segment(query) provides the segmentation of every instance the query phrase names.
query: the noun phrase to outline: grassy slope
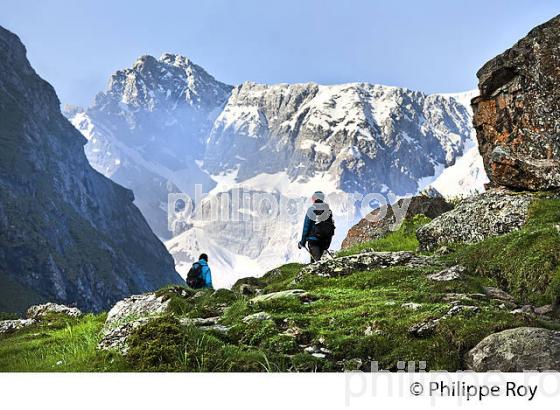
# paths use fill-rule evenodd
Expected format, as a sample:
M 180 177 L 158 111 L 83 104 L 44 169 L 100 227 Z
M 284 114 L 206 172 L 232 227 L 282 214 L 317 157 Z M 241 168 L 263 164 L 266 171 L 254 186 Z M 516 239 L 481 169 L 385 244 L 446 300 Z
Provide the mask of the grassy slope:
M 99 339 L 99 332 L 106 318 L 106 314 L 96 315 L 89 314 L 80 319 L 74 319 L 53 316 L 46 322 L 29 327 L 0 339 L 0 371 L 45 371 L 114 371 L 124 369 L 122 359 L 116 355 L 98 352 L 95 348 Z
M 527 224 L 521 230 L 505 235 L 488 239 L 480 243 L 468 246 L 462 245 L 456 246 L 456 252 L 450 257 L 451 261 L 461 263 L 477 274 L 495 278 L 501 287 L 513 294 L 521 302 L 539 305 L 553 302 L 560 294 L 560 199 L 541 199 L 532 203 Z
M 425 274 L 439 268 L 419 269 L 397 268 L 360 272 L 341 278 L 325 278 L 306 276 L 298 283 L 293 282 L 302 267 L 296 264 L 285 265 L 264 275 L 265 292 L 302 287 L 315 297 L 317 301 L 307 304 L 294 300 L 283 300 L 254 305 L 246 298 L 225 290 L 212 294 L 208 292 L 197 298 L 181 299 L 171 295 L 175 314 L 193 317 L 210 317 L 219 314 L 221 306 L 228 305 L 220 323 L 232 327 L 227 336 L 214 332 L 179 325 L 174 317 L 162 318 L 136 331 L 131 340 L 130 356 L 126 359 L 94 350 L 104 316 L 88 316 L 79 320 L 55 320 L 51 326 L 41 325 L 0 339 L 0 370 L 9 371 L 121 370 L 166 371 L 325 371 L 342 369 L 342 361 L 350 359 L 377 360 L 381 368 L 394 369 L 398 360 L 426 360 L 429 369 L 455 370 L 462 368 L 462 355 L 488 334 L 504 329 L 525 325 L 556 326 L 537 322 L 525 316 L 512 314 L 498 302 L 476 297 L 465 303 L 480 306 L 481 312 L 475 315 L 461 314 L 441 321 L 434 334 L 426 338 L 415 338 L 407 333 L 410 326 L 426 319 L 441 317 L 451 306 L 444 298 L 447 293 L 475 294 L 482 292 L 482 286 L 502 285 L 522 301 L 547 302 L 555 295 L 558 275 L 559 235 L 556 226 L 560 221 L 560 200 L 541 200 L 532 206 L 530 221 L 521 231 L 485 241 L 477 245 L 455 245 L 455 252 L 443 259 L 442 264 L 464 263 L 470 270 L 465 280 L 444 283 L 429 281 Z M 351 250 L 356 252 L 364 248 L 382 250 L 410 250 L 417 246 L 413 232 L 422 221 L 418 218 L 385 238 Z M 325 360 L 303 352 L 302 345 L 314 345 L 326 348 L 331 352 Z M 241 320 L 245 315 L 266 310 L 274 319 L 247 324 Z M 422 304 L 417 310 L 403 308 L 401 304 L 410 302 Z

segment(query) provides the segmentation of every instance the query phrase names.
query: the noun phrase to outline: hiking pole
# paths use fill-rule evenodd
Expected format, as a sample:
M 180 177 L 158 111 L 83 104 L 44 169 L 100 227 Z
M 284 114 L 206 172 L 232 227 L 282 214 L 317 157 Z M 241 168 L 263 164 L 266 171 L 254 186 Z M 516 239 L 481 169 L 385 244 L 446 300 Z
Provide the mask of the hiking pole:
M 335 258 L 332 254 L 328 249 L 324 250 L 326 251 L 328 255 L 333 259 L 331 260 L 335 260 Z
M 304 250 L 305 248 L 306 250 L 309 254 L 313 262 L 317 262 L 317 261 L 314 257 L 311 252 L 308 248 L 306 244 L 304 247 L 303 245 Z

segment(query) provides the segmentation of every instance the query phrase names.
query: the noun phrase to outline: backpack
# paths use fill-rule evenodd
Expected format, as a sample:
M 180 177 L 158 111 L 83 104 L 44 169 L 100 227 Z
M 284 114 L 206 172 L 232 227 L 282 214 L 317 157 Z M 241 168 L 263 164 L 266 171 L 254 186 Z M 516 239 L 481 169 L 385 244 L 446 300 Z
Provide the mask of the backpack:
M 204 286 L 204 280 L 202 276 L 202 270 L 203 268 L 201 264 L 197 262 L 195 262 L 190 269 L 187 275 L 186 282 L 188 286 L 194 289 L 203 288 Z
M 335 231 L 335 226 L 333 218 L 331 214 L 326 220 L 315 223 L 313 230 L 313 236 L 317 237 L 319 241 L 330 244 L 331 239 L 334 235 Z

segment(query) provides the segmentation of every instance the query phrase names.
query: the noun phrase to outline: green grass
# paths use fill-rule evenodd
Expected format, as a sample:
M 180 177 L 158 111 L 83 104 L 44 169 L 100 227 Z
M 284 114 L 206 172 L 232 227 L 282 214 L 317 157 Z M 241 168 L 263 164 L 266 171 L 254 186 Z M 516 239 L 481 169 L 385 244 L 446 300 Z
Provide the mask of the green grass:
M 456 252 L 449 258 L 454 262 L 463 264 L 476 274 L 495 278 L 500 286 L 514 295 L 522 302 L 540 305 L 556 301 L 560 294 L 560 232 L 558 228 L 560 221 L 560 199 L 539 199 L 531 205 L 527 224 L 520 230 L 505 235 L 487 239 L 477 244 L 471 245 L 455 245 Z
M 356 254 L 365 251 L 414 251 L 418 248 L 419 244 L 415 234 L 416 230 L 430 221 L 430 219 L 423 215 L 415 215 L 413 218 L 405 220 L 399 228 L 383 237 L 378 239 L 358 244 L 338 252 L 336 256 L 346 256 Z
M 87 371 L 111 371 L 124 369 L 122 358 L 115 355 L 97 351 L 96 347 L 99 339 L 99 332 L 104 322 L 106 315 L 88 315 L 79 319 L 56 318 L 0 338 L 0 371 L 35 372 L 55 371 L 59 372 L 70 371 L 76 372 Z
M 426 276 L 430 269 L 422 270 L 403 268 L 393 268 L 361 272 L 339 278 L 323 278 L 305 275 L 300 282 L 292 283 L 298 271 L 292 264 L 267 274 L 263 279 L 269 289 L 277 289 L 277 282 L 307 290 L 318 299 L 313 303 L 305 304 L 293 299 L 254 305 L 244 298 L 232 300 L 221 321 L 232 328 L 227 336 L 179 326 L 174 318 L 165 318 L 137 331 L 132 345 L 129 366 L 137 370 L 156 371 L 339 371 L 344 360 L 359 359 L 364 363 L 375 359 L 381 368 L 395 370 L 398 361 L 426 361 L 429 369 L 454 371 L 463 368 L 463 354 L 489 334 L 505 329 L 534 323 L 526 317 L 514 315 L 494 301 L 473 298 L 470 303 L 480 306 L 481 312 L 475 315 L 461 315 L 443 320 L 431 337 L 421 339 L 410 335 L 408 330 L 412 325 L 430 318 L 439 318 L 449 310 L 451 304 L 443 299 L 447 293 L 477 294 L 481 292 L 483 286 L 497 285 L 493 278 L 469 276 L 464 280 L 445 283 L 429 281 Z M 332 352 L 328 359 L 318 359 L 301 351 L 300 344 L 321 346 Z M 272 320 L 246 324 L 242 320 L 246 315 L 263 310 L 271 314 Z M 419 310 L 404 309 L 401 305 L 408 302 L 421 303 Z M 290 328 L 300 329 L 295 337 L 285 332 Z M 373 329 L 376 333 L 368 334 L 367 329 Z
M 396 267 L 355 272 L 346 276 L 328 278 L 300 273 L 303 264 L 287 264 L 271 271 L 258 280 L 247 280 L 266 293 L 300 287 L 313 296 L 313 303 L 303 303 L 296 298 L 254 304 L 249 298 L 227 290 L 198 292 L 179 286 L 163 288 L 158 294 L 170 300 L 171 313 L 136 329 L 129 341 L 130 350 L 127 357 L 96 350 L 105 315 L 87 315 L 79 320 L 58 318 L 0 338 L 0 371 L 279 371 L 341 371 L 348 362 L 361 362 L 364 370 L 371 361 L 376 361 L 381 369 L 395 370 L 398 361 L 426 361 L 428 369 L 454 371 L 464 368 L 464 354 L 487 335 L 506 329 L 522 326 L 539 326 L 559 330 L 560 324 L 556 320 L 540 321 L 525 315 L 512 314 L 501 302 L 480 296 L 485 286 L 499 286 L 511 292 L 519 303 L 544 303 L 558 296 L 559 276 L 560 235 L 556 227 L 560 222 L 560 200 L 540 199 L 532 205 L 528 222 L 523 229 L 473 245 L 454 245 L 451 254 L 437 259 L 432 267 L 418 268 Z M 421 216 L 408 221 L 397 230 L 383 238 L 340 253 L 349 254 L 367 249 L 391 251 L 417 249 L 414 231 L 428 220 Z M 477 306 L 480 310 L 477 314 L 463 313 L 441 320 L 432 335 L 420 338 L 409 333 L 410 326 L 432 319 L 441 318 L 451 307 L 449 294 L 471 296 L 464 304 Z M 221 317 L 220 324 L 231 328 L 227 334 L 179 324 L 178 317 Z M 467 271 L 465 278 L 449 282 L 435 282 L 428 279 L 426 274 L 455 263 L 466 265 Z M 242 318 L 264 310 L 271 316 L 270 320 L 245 323 Z M 326 358 L 316 358 L 303 350 L 303 346 L 318 346 L 329 352 Z M 416 310 L 403 307 L 409 301 L 420 305 Z

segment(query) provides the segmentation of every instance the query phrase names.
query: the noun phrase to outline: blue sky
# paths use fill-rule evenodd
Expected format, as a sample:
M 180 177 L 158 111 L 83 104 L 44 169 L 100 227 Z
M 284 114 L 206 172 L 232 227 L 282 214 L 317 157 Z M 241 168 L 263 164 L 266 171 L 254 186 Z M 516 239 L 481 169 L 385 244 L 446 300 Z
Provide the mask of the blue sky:
M 96 93 L 104 89 L 110 74 L 118 69 L 130 66 L 140 54 L 183 53 L 223 82 L 235 84 L 248 80 L 267 83 L 312 81 L 325 84 L 359 81 L 401 86 L 428 92 L 455 92 L 477 87 L 475 73 L 482 64 L 511 45 L 535 26 L 560 13 L 560 3 L 556 0 L 338 0 L 287 0 L 277 1 L 251 0 L 147 1 L 67 0 L 2 0 L 0 24 L 19 35 L 26 45 L 31 62 L 39 74 L 54 85 L 62 102 L 89 105 Z

